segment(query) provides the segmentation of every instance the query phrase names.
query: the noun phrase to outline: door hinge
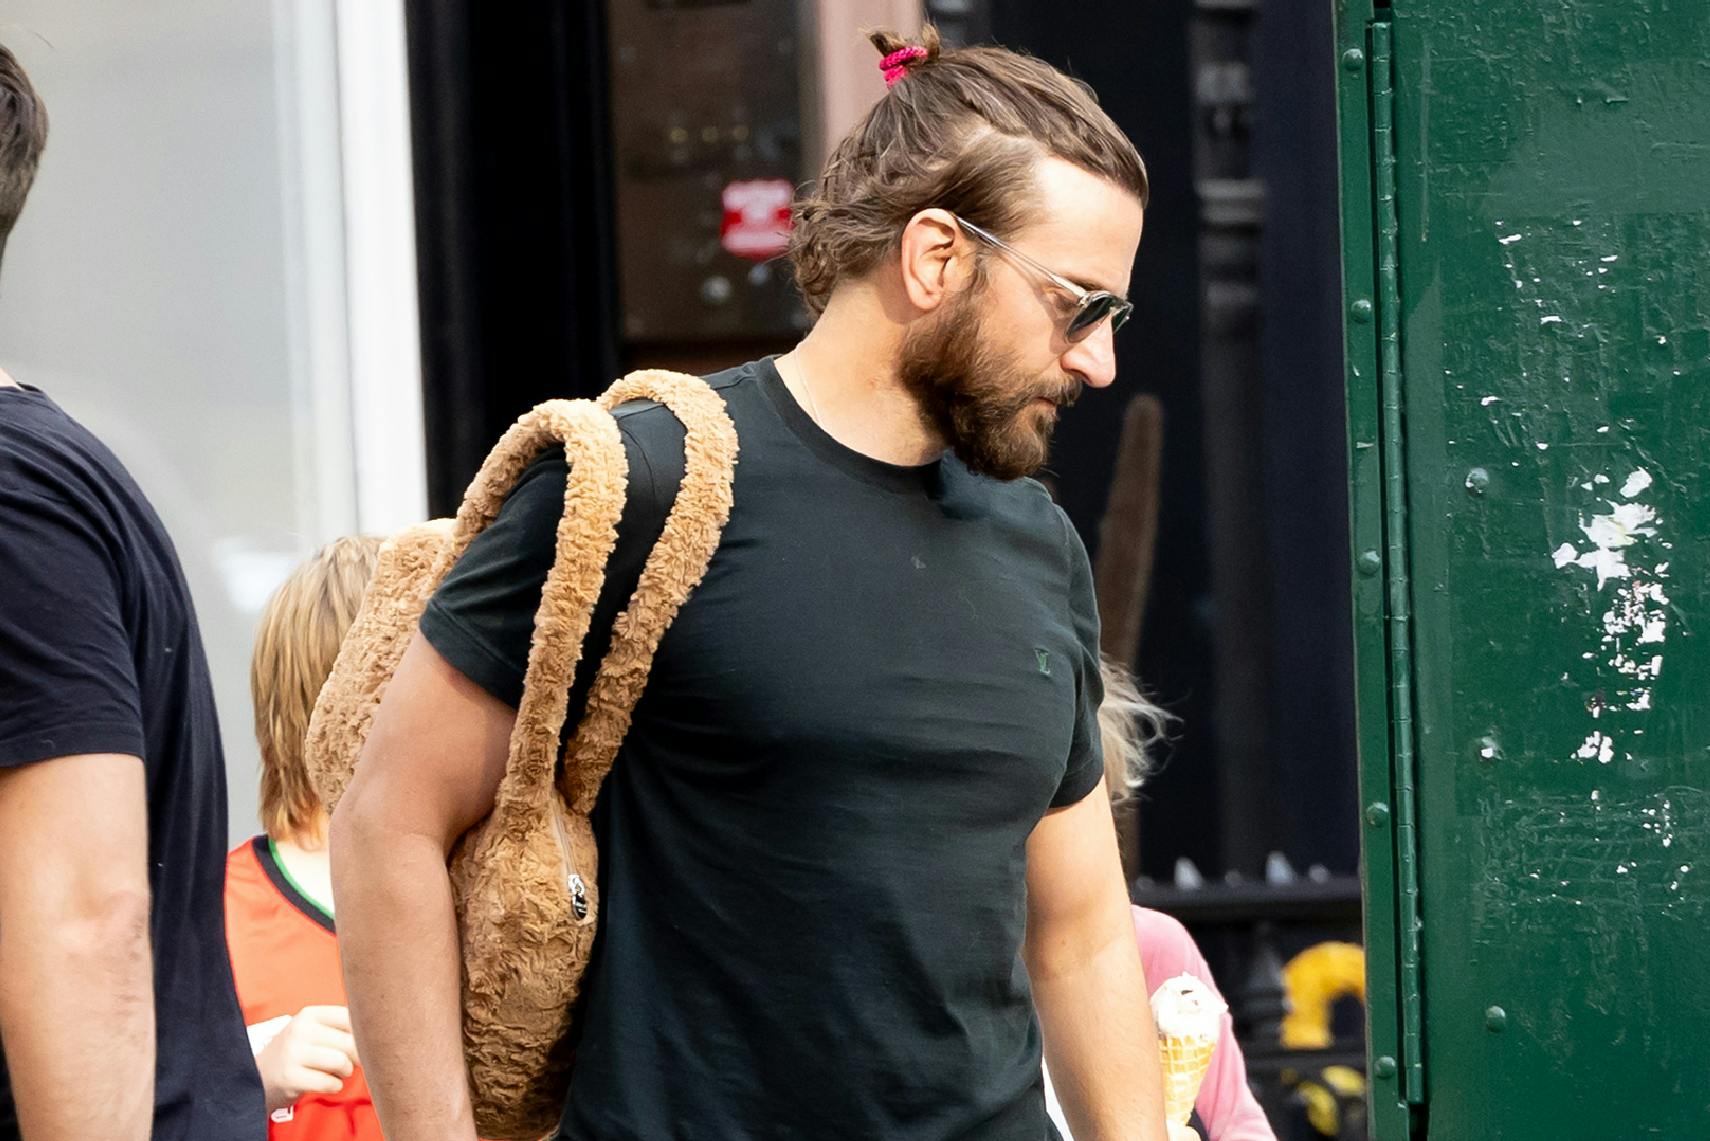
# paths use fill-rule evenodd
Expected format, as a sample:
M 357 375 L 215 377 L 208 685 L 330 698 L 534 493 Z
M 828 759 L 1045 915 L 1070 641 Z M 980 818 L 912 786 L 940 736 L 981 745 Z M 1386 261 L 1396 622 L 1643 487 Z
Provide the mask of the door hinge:
M 1412 626 L 1403 385 L 1400 344 L 1399 218 L 1396 187 L 1395 106 L 1392 65 L 1392 24 L 1382 17 L 1371 24 L 1370 82 L 1375 200 L 1376 267 L 1386 582 L 1385 618 L 1389 659 L 1391 736 L 1394 789 L 1394 835 L 1397 881 L 1398 996 L 1400 1011 L 1402 1089 L 1409 1104 L 1423 1105 L 1425 1076 L 1422 1043 L 1421 914 L 1419 885 Z

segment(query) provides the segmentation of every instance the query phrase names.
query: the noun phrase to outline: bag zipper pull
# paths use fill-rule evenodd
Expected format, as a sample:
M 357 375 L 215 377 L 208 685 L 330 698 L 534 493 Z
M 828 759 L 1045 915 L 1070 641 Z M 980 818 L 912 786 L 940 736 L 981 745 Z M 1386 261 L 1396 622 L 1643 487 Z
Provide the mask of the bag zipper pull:
M 571 904 L 574 915 L 579 920 L 586 919 L 588 912 L 588 902 L 586 884 L 579 874 L 572 872 L 568 877 L 567 883 L 571 896 Z

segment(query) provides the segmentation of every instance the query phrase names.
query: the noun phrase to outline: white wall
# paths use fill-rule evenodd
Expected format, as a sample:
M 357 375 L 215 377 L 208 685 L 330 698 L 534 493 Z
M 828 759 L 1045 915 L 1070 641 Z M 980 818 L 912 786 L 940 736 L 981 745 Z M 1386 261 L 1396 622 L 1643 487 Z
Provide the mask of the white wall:
M 401 21 L 397 0 L 345 0 L 363 15 L 343 36 L 366 58 L 342 60 L 340 0 L 4 0 L 0 37 L 19 57 L 47 107 L 51 132 L 38 179 L 0 267 L 0 368 L 44 390 L 112 447 L 154 502 L 172 535 L 189 578 L 214 679 L 228 761 L 232 837 L 254 832 L 256 779 L 246 667 L 255 618 L 267 595 L 296 561 L 332 536 L 421 518 L 425 503 Z M 341 97 L 340 70 L 365 72 L 355 97 Z M 364 156 L 347 172 L 346 151 Z M 379 405 L 390 415 L 355 415 Z

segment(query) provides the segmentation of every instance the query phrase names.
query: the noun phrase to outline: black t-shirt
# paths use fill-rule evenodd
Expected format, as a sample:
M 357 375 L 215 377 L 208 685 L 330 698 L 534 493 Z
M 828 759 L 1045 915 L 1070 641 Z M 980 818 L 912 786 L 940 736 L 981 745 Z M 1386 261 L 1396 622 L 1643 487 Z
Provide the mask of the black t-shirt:
M 603 915 L 579 1021 L 581 1038 L 562 1133 L 572 1139 L 882 1138 L 888 1141 L 1054 1138 L 1041 1093 L 1040 1040 L 1023 963 L 1026 839 L 1048 808 L 1077 802 L 1099 783 L 1097 624 L 1086 554 L 1066 519 L 1036 482 L 981 479 L 951 456 L 921 467 L 889 466 L 842 447 L 799 409 L 768 359 L 708 378 L 726 401 L 741 440 L 733 512 L 706 577 L 665 635 L 629 734 L 596 810 Z M 563 500 L 562 455 L 533 464 L 491 528 L 473 543 L 424 613 L 423 634 L 460 671 L 510 704 L 519 699 L 531 625 Z M 665 408 L 639 401 L 617 411 L 632 471 L 620 539 L 571 703 L 572 717 L 682 477 L 682 426 Z
M 36 389 L 0 387 L 0 766 L 20 766 L 71 754 L 112 753 L 139 756 L 145 769 L 157 1034 L 155 1141 L 264 1138 L 266 1107 L 232 984 L 223 917 L 226 817 L 225 773 L 208 671 L 190 599 L 173 547 L 151 506 L 118 460 L 95 438 Z M 18 1136 L 10 1087 L 0 1064 L 0 1138 Z M 58 1096 L 80 1097 L 75 1085 Z

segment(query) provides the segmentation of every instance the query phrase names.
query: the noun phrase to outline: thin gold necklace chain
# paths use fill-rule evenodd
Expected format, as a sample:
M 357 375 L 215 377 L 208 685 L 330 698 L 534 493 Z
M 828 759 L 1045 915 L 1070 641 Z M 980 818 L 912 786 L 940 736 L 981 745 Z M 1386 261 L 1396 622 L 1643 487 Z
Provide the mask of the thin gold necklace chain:
M 806 373 L 799 374 L 801 387 L 807 399 L 807 409 L 811 418 L 818 427 L 825 431 L 825 426 L 817 409 L 817 403 L 812 392 Z

